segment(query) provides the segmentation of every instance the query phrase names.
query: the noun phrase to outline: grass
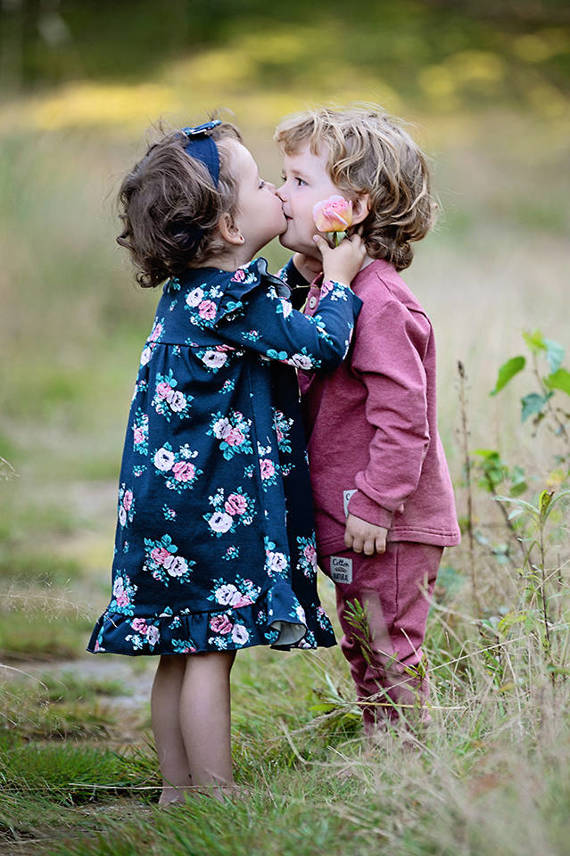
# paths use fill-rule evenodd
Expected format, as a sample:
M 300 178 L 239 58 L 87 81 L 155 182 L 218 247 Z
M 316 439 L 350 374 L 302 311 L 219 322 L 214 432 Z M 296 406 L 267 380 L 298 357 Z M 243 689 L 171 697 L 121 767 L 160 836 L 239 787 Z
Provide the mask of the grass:
M 567 512 L 549 520 L 546 563 L 549 621 L 542 619 L 540 573 L 522 561 L 495 500 L 473 480 L 474 554 L 466 543 L 445 555 L 430 619 L 427 648 L 433 679 L 433 726 L 405 742 L 400 733 L 386 733 L 368 755 L 361 740 L 361 718 L 341 651 L 284 655 L 258 648 L 239 654 L 233 674 L 233 725 L 235 778 L 250 789 L 249 799 L 221 804 L 205 799 L 163 813 L 154 805 L 160 783 L 145 699 L 151 658 L 87 658 L 83 651 L 95 620 L 108 602 L 117 475 L 128 407 L 140 349 L 151 324 L 157 295 L 137 289 L 115 239 L 112 193 L 124 171 L 141 152 L 143 130 L 154 115 L 167 112 L 175 123 L 219 103 L 231 103 L 267 178 L 277 180 L 281 163 L 270 141 L 273 122 L 284 112 L 303 107 L 307 99 L 381 98 L 416 123 L 412 130 L 432 156 L 441 209 L 438 227 L 418 250 L 406 279 L 428 311 L 436 329 L 439 360 L 439 420 L 464 524 L 466 520 L 465 462 L 459 430 L 457 359 L 467 368 L 468 449 L 497 449 L 509 466 L 523 466 L 529 487 L 522 498 L 534 501 L 545 485 L 563 488 L 568 473 L 553 458 L 568 451 L 547 426 L 520 425 L 520 398 L 530 391 L 528 374 L 520 373 L 499 396 L 489 399 L 501 362 L 525 351 L 520 330 L 540 328 L 546 336 L 566 344 L 567 329 L 568 108 L 562 94 L 561 24 L 532 34 L 520 19 L 509 34 L 482 18 L 461 28 L 458 13 L 438 10 L 423 38 L 427 7 L 398 26 L 402 13 L 377 7 L 388 38 L 380 60 L 376 32 L 366 21 L 338 29 L 332 15 L 319 31 L 321 54 L 341 60 L 332 78 L 327 62 L 313 64 L 315 30 L 307 25 L 283 34 L 264 19 L 253 38 L 235 15 L 199 54 L 164 64 L 152 79 L 127 83 L 121 93 L 111 79 L 23 97 L 0 109 L 0 304 L 0 365 L 5 366 L 0 393 L 0 453 L 17 471 L 0 480 L 0 573 L 5 589 L 0 618 L 1 673 L 0 850 L 56 856 L 214 854 L 376 854 L 466 856 L 559 856 L 567 848 L 570 756 L 568 721 Z M 322 596 L 330 615 L 334 614 L 333 589 L 322 579 Z M 274 270 L 287 256 L 275 243 L 267 252 Z M 504 71 L 493 93 L 483 79 L 499 67 Z M 485 56 L 465 57 L 476 36 Z M 358 63 L 348 62 L 358 44 Z M 478 602 L 471 595 L 476 574 Z

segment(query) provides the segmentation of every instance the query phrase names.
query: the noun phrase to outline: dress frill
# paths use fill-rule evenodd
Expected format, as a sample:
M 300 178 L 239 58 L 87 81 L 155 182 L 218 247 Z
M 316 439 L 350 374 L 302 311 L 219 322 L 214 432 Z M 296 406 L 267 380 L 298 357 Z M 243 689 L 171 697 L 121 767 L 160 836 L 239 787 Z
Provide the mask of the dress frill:
M 177 614 L 168 608 L 160 614 L 143 616 L 108 610 L 98 619 L 86 650 L 95 653 L 116 653 L 134 656 L 149 654 L 179 654 L 238 650 L 249 647 L 263 645 L 282 650 L 289 650 L 293 648 L 310 649 L 335 646 L 334 630 L 322 606 L 318 609 L 317 622 L 310 628 L 303 610 L 288 583 L 283 580 L 261 594 L 255 602 L 237 607 L 218 607 L 210 611 L 194 612 L 183 610 Z M 299 621 L 290 620 L 293 613 L 299 614 Z

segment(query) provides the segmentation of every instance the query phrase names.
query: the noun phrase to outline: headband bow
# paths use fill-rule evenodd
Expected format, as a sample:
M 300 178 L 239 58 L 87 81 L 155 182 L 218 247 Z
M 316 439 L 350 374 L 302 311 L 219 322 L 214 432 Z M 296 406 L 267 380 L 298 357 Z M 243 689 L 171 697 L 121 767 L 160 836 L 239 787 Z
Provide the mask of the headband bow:
M 219 179 L 219 169 L 220 167 L 218 150 L 215 141 L 206 133 L 221 124 L 221 120 L 215 119 L 195 127 L 186 127 L 181 129 L 188 139 L 188 141 L 184 148 L 188 155 L 200 161 L 206 166 L 216 188 L 217 188 Z

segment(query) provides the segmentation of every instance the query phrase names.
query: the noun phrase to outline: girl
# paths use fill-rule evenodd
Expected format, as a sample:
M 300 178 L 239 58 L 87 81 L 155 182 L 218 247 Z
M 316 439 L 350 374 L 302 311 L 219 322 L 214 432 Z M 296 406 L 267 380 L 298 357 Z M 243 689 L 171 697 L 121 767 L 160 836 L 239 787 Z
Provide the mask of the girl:
M 285 650 L 334 645 L 332 627 L 318 600 L 316 585 L 316 550 L 304 438 L 300 419 L 295 367 L 332 370 L 346 354 L 360 302 L 347 286 L 365 258 L 359 237 L 333 251 L 320 239 L 326 279 L 319 313 L 310 319 L 292 309 L 287 286 L 267 273 L 265 259 L 251 260 L 261 247 L 287 227 L 275 186 L 261 180 L 254 160 L 234 126 L 216 121 L 172 133 L 152 147 L 124 180 L 119 195 L 124 229 L 117 242 L 130 250 L 142 286 L 155 286 L 167 279 L 152 330 L 143 350 L 129 418 L 120 479 L 111 602 L 93 630 L 88 651 L 160 655 L 151 698 L 152 723 L 163 780 L 160 805 L 183 800 L 188 785 L 220 795 L 233 781 L 231 765 L 229 675 L 237 649 L 262 644 Z

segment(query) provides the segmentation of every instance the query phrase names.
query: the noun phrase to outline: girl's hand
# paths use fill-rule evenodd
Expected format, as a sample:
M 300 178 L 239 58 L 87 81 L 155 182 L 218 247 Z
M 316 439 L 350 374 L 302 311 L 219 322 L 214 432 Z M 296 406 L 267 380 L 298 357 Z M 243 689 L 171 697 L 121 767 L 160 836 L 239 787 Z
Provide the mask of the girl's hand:
M 322 272 L 322 260 L 300 253 L 295 253 L 293 257 L 293 264 L 297 270 L 309 283 L 313 281 L 316 276 Z
M 313 239 L 322 256 L 324 280 L 330 280 L 349 285 L 360 269 L 366 257 L 366 247 L 358 233 L 343 239 L 337 248 L 332 248 L 321 235 L 315 235 Z

